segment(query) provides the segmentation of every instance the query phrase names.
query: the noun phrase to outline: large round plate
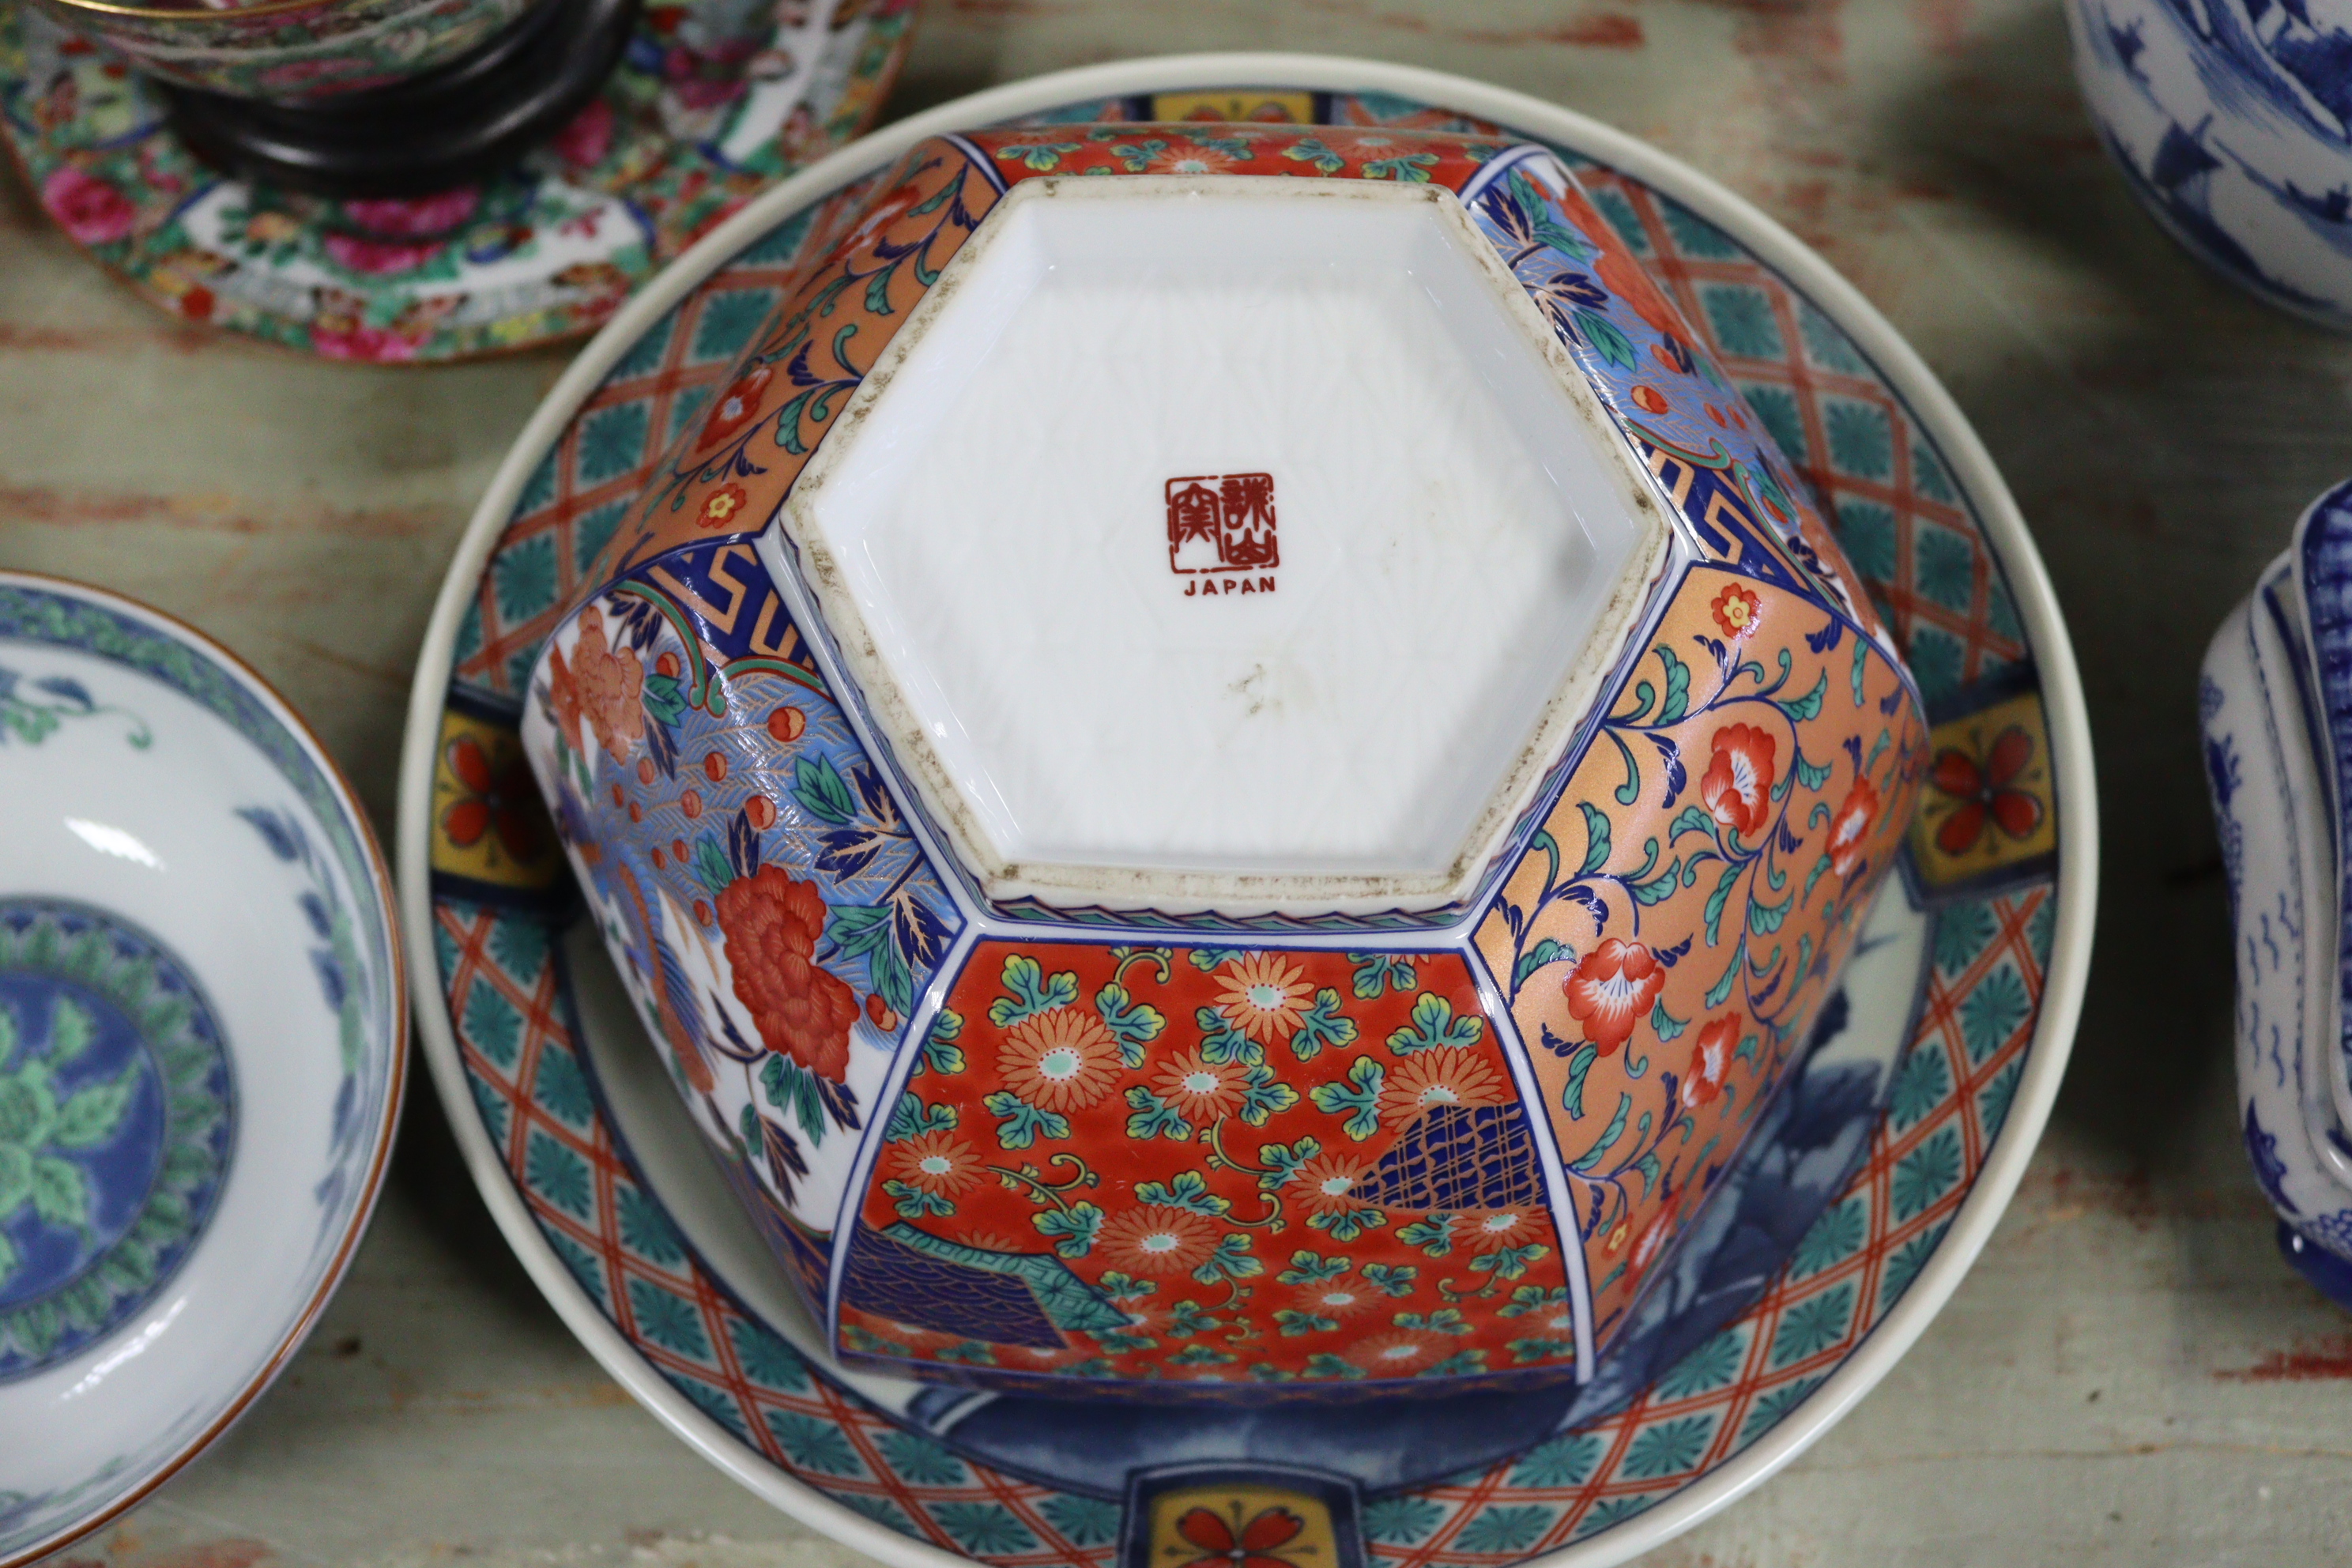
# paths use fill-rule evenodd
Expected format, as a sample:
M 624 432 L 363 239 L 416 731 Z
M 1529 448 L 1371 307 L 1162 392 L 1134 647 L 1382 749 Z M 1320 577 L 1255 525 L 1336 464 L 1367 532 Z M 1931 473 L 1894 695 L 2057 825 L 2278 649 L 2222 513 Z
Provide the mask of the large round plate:
M 583 1343 L 648 1408 L 726 1472 L 794 1516 L 894 1563 L 1136 1564 L 1164 1555 L 1150 1527 L 1171 1487 L 1260 1507 L 1269 1459 L 1292 1467 L 1278 1500 L 1309 1523 L 1288 1547 L 1327 1542 L 1333 1568 L 1491 1568 L 1551 1553 L 1560 1564 L 1621 1562 L 1722 1508 L 1805 1448 L 1888 1371 L 1954 1289 L 2015 1187 L 2061 1077 L 2086 973 L 2096 863 L 2091 758 L 2075 667 L 2051 588 L 2013 503 L 1979 440 L 1919 359 L 1852 288 L 1776 224 L 1696 173 L 1619 132 L 1533 99 L 1424 70 L 1309 57 L 1213 55 L 1092 67 L 986 92 L 908 120 L 810 168 L 715 231 L 614 321 L 558 384 L 505 462 L 458 550 L 423 651 L 403 760 L 399 873 L 429 1063 L 482 1192 L 530 1271 Z M 1318 1414 L 1096 1415 L 1071 1403 L 972 1396 L 834 1371 L 687 1127 L 592 932 L 580 929 L 552 840 L 520 807 L 532 794 L 512 727 L 532 656 L 661 449 L 698 412 L 803 250 L 822 244 L 868 179 L 926 133 L 993 121 L 1150 119 L 1283 119 L 1507 132 L 1551 144 L 1583 170 L 1600 205 L 1692 318 L 1824 500 L 1920 677 L 1948 794 L 1935 795 L 1801 1074 L 1582 1394 Z M 2032 797 L 2038 827 L 2021 838 L 1989 825 L 1980 802 L 2003 790 Z M 2025 767 L 1996 771 L 1993 742 L 2018 730 L 2032 742 Z

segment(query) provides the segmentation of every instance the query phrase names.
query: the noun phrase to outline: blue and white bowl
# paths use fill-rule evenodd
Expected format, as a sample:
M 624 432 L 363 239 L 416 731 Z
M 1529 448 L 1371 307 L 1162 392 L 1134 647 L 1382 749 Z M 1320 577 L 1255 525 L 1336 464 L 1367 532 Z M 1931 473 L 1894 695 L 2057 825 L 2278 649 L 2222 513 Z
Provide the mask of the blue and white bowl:
M 2326 0 L 2282 6 L 2261 0 L 2067 0 L 2076 73 L 2104 141 L 2148 211 L 2188 248 L 2234 281 L 2273 304 L 2340 330 L 2352 330 L 2352 3 Z
M 2217 632 L 2200 684 L 2205 758 L 2230 890 L 2237 960 L 2237 1062 L 2241 1126 L 2258 1182 L 2280 1216 L 2279 1245 L 2304 1275 L 2342 1304 L 2352 1308 L 2352 1064 L 2343 1024 L 2352 969 L 2345 961 L 2343 909 L 2347 889 L 2344 805 L 2352 784 L 2352 482 L 2324 494 L 2299 521 L 2293 543 Z
M 293 711 L 252 672 L 188 627 L 110 594 L 42 577 L 0 573 L 0 793 L 8 818 L 0 845 L 0 1568 L 51 1552 L 129 1508 L 223 1433 L 283 1368 L 333 1293 L 382 1184 L 404 1083 L 408 1009 L 381 853 L 346 783 Z

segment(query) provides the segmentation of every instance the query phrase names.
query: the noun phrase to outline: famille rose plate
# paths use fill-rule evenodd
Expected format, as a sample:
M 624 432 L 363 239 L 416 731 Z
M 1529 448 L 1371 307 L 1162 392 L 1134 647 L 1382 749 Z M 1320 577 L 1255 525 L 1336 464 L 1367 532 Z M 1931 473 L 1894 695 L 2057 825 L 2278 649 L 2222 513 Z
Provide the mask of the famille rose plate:
M 173 315 L 331 358 L 377 363 L 466 360 L 584 335 L 604 322 L 632 290 L 715 226 L 789 174 L 847 142 L 874 120 L 912 40 L 913 0 L 781 0 L 770 6 L 719 0 L 649 0 L 623 59 L 599 96 L 552 142 L 495 179 L 417 198 L 328 201 L 230 178 L 199 161 L 167 122 L 163 98 L 121 60 L 30 6 L 0 8 L 0 140 L 52 218 L 93 259 Z
M 809 168 L 714 231 L 624 310 L 565 374 L 508 458 L 458 552 L 425 644 L 403 759 L 399 874 L 428 1060 L 484 1196 L 537 1281 L 588 1349 L 646 1406 L 726 1472 L 792 1514 L 888 1562 L 1103 1568 L 1269 1559 L 1298 1568 L 1496 1568 L 1520 1562 L 1616 1563 L 1683 1531 L 1785 1465 L 1885 1373 L 1958 1284 L 2021 1176 L 2063 1068 L 2087 966 L 2096 859 L 2090 748 L 2072 651 L 2027 530 L 1980 444 L 1933 377 L 1877 313 L 1808 249 L 1730 193 L 1623 134 L 1535 100 L 1424 70 L 1299 56 L 1203 56 L 1098 66 L 986 92 L 905 121 Z M 1652 1260 L 1632 1319 L 1582 1386 L 1318 1405 L 1110 1405 L 898 1381 L 835 1366 L 695 1132 L 574 894 L 518 739 L 525 682 L 541 643 L 674 435 L 697 418 L 803 257 L 824 246 L 884 169 L 924 135 L 980 125 L 1190 119 L 1427 129 L 1517 137 L 1551 146 L 1700 331 L 1822 500 L 1917 676 L 1933 729 L 1927 800 L 1801 1064 L 1674 1252 Z M 1531 1337 L 1555 1331 L 1562 1303 L 1524 1302 Z

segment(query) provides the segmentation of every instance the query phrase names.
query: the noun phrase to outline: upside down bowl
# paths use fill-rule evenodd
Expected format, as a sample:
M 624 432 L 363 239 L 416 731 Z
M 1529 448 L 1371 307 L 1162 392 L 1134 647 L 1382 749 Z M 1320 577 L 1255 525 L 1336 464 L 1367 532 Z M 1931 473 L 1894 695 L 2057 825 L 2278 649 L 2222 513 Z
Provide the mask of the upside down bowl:
M 614 530 L 532 668 L 522 742 L 598 927 L 694 1121 L 842 1363 L 921 1380 L 1154 1400 L 1346 1399 L 1584 1379 L 1782 1081 L 1912 819 L 1928 742 L 1919 694 L 1801 481 L 1705 349 L 1549 151 L 1476 136 L 1182 121 L 977 132 L 921 142 L 821 239 L 712 397 L 672 406 L 673 447 Z

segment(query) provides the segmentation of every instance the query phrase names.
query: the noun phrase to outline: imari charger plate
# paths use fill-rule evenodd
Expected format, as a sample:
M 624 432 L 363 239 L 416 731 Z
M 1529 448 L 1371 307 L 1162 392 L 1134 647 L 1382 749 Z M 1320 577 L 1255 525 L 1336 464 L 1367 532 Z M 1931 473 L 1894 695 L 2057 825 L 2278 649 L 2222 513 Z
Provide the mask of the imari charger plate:
M 797 1516 L 893 1563 L 971 1559 L 1009 1567 L 1273 1561 L 1302 1568 L 1493 1568 L 1549 1554 L 1578 1563 L 1620 1561 L 1694 1523 L 1790 1459 L 1886 1371 L 1953 1289 L 2016 1184 L 2062 1072 L 2087 963 L 2095 842 L 2087 730 L 2063 626 L 2021 521 L 1974 436 L 1912 352 L 1827 266 L 1738 199 L 1640 143 L 1556 108 L 1457 79 L 1361 62 L 1232 55 L 1142 62 L 1063 74 L 943 106 L 816 165 L 716 231 L 608 328 L 550 396 L 493 484 L 453 567 L 422 658 L 404 764 L 400 871 L 433 1069 L 483 1192 L 528 1267 L 583 1342 L 648 1407 L 736 1479 Z M 1317 1406 L 1147 1408 L 906 1382 L 835 1366 L 695 1136 L 575 897 L 520 750 L 523 684 L 542 642 L 670 440 L 701 415 L 801 258 L 828 247 L 874 178 L 921 136 L 955 126 L 1195 119 L 1456 131 L 1544 142 L 1573 164 L 1606 218 L 1688 316 L 1821 499 L 1918 679 L 1931 725 L 1928 798 L 1800 1068 L 1674 1252 L 1649 1261 L 1629 1322 L 1580 1386 Z M 1568 1317 L 1539 1291 L 1520 1306 L 1533 1343 Z M 718 619 L 757 617 L 757 603 L 709 605 Z

